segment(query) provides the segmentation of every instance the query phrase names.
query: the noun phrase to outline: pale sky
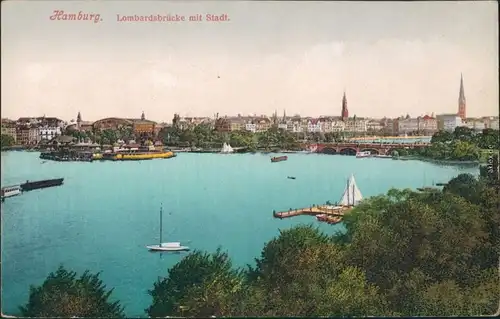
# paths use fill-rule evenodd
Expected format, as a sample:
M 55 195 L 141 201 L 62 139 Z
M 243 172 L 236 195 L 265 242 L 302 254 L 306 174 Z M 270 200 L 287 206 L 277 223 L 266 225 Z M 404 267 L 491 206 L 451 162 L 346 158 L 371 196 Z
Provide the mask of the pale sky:
M 460 76 L 463 72 L 468 116 L 498 115 L 498 8 L 496 2 L 252 2 L 95 1 L 2 1 L 1 20 L 1 116 L 15 119 L 22 116 L 54 116 L 70 121 L 80 110 L 84 120 L 95 120 L 106 117 L 139 117 L 143 110 L 149 120 L 170 121 L 176 112 L 183 116 L 213 116 L 217 111 L 220 115 L 284 113 L 307 116 L 340 115 L 342 94 L 346 90 L 350 115 L 373 117 L 451 113 L 457 112 Z M 169 14 L 187 15 L 206 14 L 228 14 L 230 22 L 117 22 L 117 15 Z M 100 13 L 102 22 L 49 20 L 54 10 L 63 10 L 67 13 Z

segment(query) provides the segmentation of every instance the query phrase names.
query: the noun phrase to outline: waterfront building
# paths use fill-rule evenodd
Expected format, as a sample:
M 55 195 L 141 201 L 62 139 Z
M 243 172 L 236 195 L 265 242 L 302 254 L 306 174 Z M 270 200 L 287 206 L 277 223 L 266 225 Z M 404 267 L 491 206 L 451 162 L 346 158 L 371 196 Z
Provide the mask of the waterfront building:
M 454 131 L 456 127 L 458 127 L 462 125 L 462 120 L 460 116 L 456 114 L 442 114 L 437 116 L 438 124 L 438 129 L 443 130 L 450 132 Z
M 318 132 L 322 132 L 321 128 L 321 124 L 319 119 L 309 119 L 307 123 L 307 132 L 314 133 Z
M 40 141 L 40 137 L 38 127 L 36 126 L 32 126 L 25 124 L 26 125 L 21 125 L 17 126 L 16 133 L 16 140 L 18 144 L 27 146 L 28 145 L 36 145 Z
M 19 145 L 28 145 L 30 142 L 29 138 L 30 134 L 30 130 L 29 126 L 25 125 L 18 125 L 16 129 L 16 140 Z
M 332 128 L 333 120 L 327 117 L 321 117 L 319 118 L 320 128 L 320 132 L 322 132 L 327 133 L 332 132 Z
M 289 127 L 289 123 L 290 121 L 286 116 L 286 112 L 284 109 L 283 113 L 283 117 L 279 119 L 277 127 L 279 129 L 287 131 Z
M 339 119 L 333 119 L 331 122 L 331 126 L 332 132 L 341 132 L 345 130 L 345 122 Z
M 245 130 L 250 132 L 255 133 L 257 129 L 257 125 L 255 123 L 251 122 L 252 123 L 246 123 L 245 126 Z
M 381 120 L 382 130 L 381 128 L 381 133 L 385 135 L 394 136 L 398 135 L 398 123 L 399 119 L 398 118 L 392 119 L 388 118 L 384 118 Z
M 230 132 L 231 130 L 231 124 L 227 117 L 220 117 L 222 118 L 217 118 L 215 122 L 215 130 L 219 132 Z
M 93 129 L 97 131 L 101 131 L 109 129 L 110 130 L 117 130 L 122 127 L 127 126 L 132 127 L 132 122 L 126 119 L 122 118 L 110 117 L 112 118 L 106 118 L 98 120 L 93 123 Z
M 42 140 L 49 141 L 56 137 L 57 136 L 61 135 L 62 133 L 61 127 L 57 127 L 46 125 L 40 125 L 38 128 L 39 137 L 40 142 Z
M 485 121 L 481 119 L 480 119 L 469 118 L 464 121 L 463 122 L 463 126 L 476 131 L 481 131 L 486 128 L 487 128 Z
M 127 127 L 131 128 L 134 134 L 142 136 L 155 136 L 156 128 L 156 122 L 149 120 L 145 118 L 144 112 L 142 112 L 141 118 L 119 118 L 113 117 L 109 118 L 105 118 L 97 121 L 92 124 L 93 129 L 97 131 L 102 131 L 107 129 L 114 130 L 118 130 L 122 128 Z
M 375 133 L 379 133 L 383 128 L 384 127 L 382 122 L 380 121 L 382 120 L 376 120 L 372 119 L 367 122 L 367 132 Z
M 435 133 L 438 129 L 437 121 L 434 117 L 427 115 L 421 116 L 414 118 L 407 117 L 398 119 L 397 123 L 398 127 L 397 129 L 398 135 L 412 134 L 425 135 L 431 135 Z
M 232 131 L 240 131 L 245 129 L 245 125 L 249 119 L 245 117 L 242 117 L 239 115 L 235 117 L 229 117 L 228 119 L 230 124 L 231 130 Z
M 353 117 L 354 118 L 347 119 L 345 122 L 345 130 L 346 132 L 357 133 L 362 133 L 367 132 L 367 126 L 368 120 L 363 118 L 359 118 Z
M 82 117 L 80 112 L 78 112 L 77 117 L 75 128 L 76 130 L 83 131 L 92 131 L 93 126 L 93 122 L 88 121 L 84 121 L 83 122 Z
M 432 135 L 438 131 L 438 123 L 436 118 L 432 116 L 426 115 L 418 118 L 420 119 L 419 124 L 418 132 L 423 135 L 430 136 Z
M 459 91 L 458 106 L 458 116 L 463 120 L 467 119 L 466 118 L 466 100 L 464 92 L 463 77 L 461 73 L 460 87 Z
M 272 125 L 271 119 L 263 115 L 258 118 L 254 119 L 255 122 L 257 126 L 256 127 L 256 131 L 259 132 L 264 132 L 271 128 L 271 123 Z
M 305 130 L 301 118 L 295 118 L 293 119 L 292 120 L 292 132 L 295 133 L 299 133 L 306 132 L 307 130 L 307 126 Z
M 408 117 L 403 119 L 399 119 L 398 123 L 398 127 L 397 131 L 400 136 L 407 134 L 405 135 L 411 134 L 418 131 L 419 127 L 419 119 L 417 118 L 410 118 Z
M 489 128 L 497 130 L 499 129 L 499 117 L 482 117 L 481 119 L 484 123 L 485 124 L 485 128 Z

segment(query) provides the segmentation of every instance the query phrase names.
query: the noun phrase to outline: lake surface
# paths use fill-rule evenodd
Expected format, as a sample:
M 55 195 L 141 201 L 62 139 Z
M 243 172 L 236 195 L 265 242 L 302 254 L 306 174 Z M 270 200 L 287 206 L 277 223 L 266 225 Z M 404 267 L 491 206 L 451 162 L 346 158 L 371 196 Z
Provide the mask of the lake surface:
M 358 159 L 352 156 L 303 154 L 288 154 L 288 161 L 271 164 L 269 155 L 258 154 L 230 155 L 181 153 L 174 159 L 134 162 L 42 162 L 38 157 L 40 153 L 20 152 L 1 152 L 2 173 L 1 186 L 17 184 L 30 180 L 64 177 L 64 186 L 32 191 L 6 200 L 2 205 L 2 313 L 16 314 L 19 306 L 27 302 L 30 284 L 40 285 L 51 271 L 55 271 L 60 264 L 80 274 L 87 269 L 93 272 L 102 271 L 101 277 L 107 286 L 116 288 L 113 295 L 123 303 L 127 316 L 145 316 L 144 309 L 149 306 L 151 299 L 147 292 L 158 277 L 167 275 L 167 270 L 182 258 L 183 254 L 160 254 L 147 252 L 145 246 L 159 241 L 159 210 L 162 202 L 164 211 L 164 226 L 163 241 L 182 241 L 194 249 L 214 251 L 220 246 L 230 254 L 235 265 L 253 264 L 266 242 L 279 234 L 279 230 L 303 223 L 313 223 L 329 234 L 342 229 L 342 225 L 333 226 L 318 222 L 312 217 L 304 216 L 281 220 L 273 219 L 271 212 L 339 200 L 349 176 L 354 173 L 359 187 L 364 197 L 385 193 L 391 188 L 416 188 L 436 182 L 445 182 L 464 171 L 478 175 L 478 169 L 440 166 L 431 163 L 370 158 Z M 296 176 L 294 181 L 286 176 Z

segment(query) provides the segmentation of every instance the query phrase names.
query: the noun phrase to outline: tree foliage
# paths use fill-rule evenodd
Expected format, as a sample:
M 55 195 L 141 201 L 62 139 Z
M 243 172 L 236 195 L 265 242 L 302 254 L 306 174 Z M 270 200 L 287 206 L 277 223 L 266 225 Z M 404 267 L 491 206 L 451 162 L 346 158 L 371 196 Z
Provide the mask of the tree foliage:
M 110 302 L 109 299 L 113 290 L 106 291 L 106 287 L 99 278 L 99 274 L 92 274 L 87 271 L 78 278 L 75 272 L 66 270 L 61 265 L 56 272 L 49 275 L 41 286 L 37 287 L 30 287 L 29 302 L 24 306 L 20 307 L 22 315 L 28 317 L 104 317 L 125 318 L 123 310 L 118 301 Z
M 168 271 L 168 276 L 159 280 L 154 284 L 154 288 L 149 292 L 153 299 L 152 305 L 146 311 L 150 317 L 163 317 L 169 315 L 179 316 L 183 315 L 200 317 L 217 316 L 225 316 L 229 314 L 232 296 L 242 287 L 242 278 L 239 272 L 233 269 L 229 256 L 219 249 L 212 254 L 195 251 L 183 259 Z
M 3 147 L 1 148 L 13 146 L 15 142 L 13 137 L 10 135 L 5 134 L 1 134 L 0 146 Z
M 449 132 L 442 130 L 437 132 L 432 136 L 430 146 L 423 148 L 417 148 L 408 150 L 402 149 L 397 150 L 399 154 L 403 156 L 408 155 L 416 155 L 438 160 L 471 161 L 476 161 L 481 159 L 481 150 L 492 150 L 500 148 L 499 131 L 491 129 L 485 129 L 480 132 L 474 130 L 466 127 L 457 127 L 453 132 Z
M 242 147 L 251 152 L 260 149 L 265 149 L 269 150 L 276 149 L 286 149 L 293 150 L 299 148 L 298 137 L 297 135 L 282 129 L 275 128 L 271 128 L 267 131 L 254 133 L 244 130 L 225 132 L 220 132 L 214 129 L 209 124 L 201 124 L 196 126 L 182 129 L 175 125 L 162 130 L 160 134 L 162 136 L 164 144 L 175 146 L 183 146 L 207 148 L 218 148 L 222 147 L 223 143 L 228 143 L 234 147 Z

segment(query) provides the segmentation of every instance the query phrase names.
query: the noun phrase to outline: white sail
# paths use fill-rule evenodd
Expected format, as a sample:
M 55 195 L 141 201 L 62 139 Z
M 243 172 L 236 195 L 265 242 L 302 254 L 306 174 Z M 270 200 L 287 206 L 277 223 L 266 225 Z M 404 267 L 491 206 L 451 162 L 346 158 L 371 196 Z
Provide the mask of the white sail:
M 222 148 L 221 153 L 231 153 L 235 151 L 233 149 L 230 145 L 226 143 L 224 143 Z
M 344 206 L 354 206 L 362 200 L 362 195 L 358 187 L 354 178 L 354 174 L 353 176 L 352 174 L 348 181 L 344 192 L 341 199 L 340 200 L 339 205 Z

